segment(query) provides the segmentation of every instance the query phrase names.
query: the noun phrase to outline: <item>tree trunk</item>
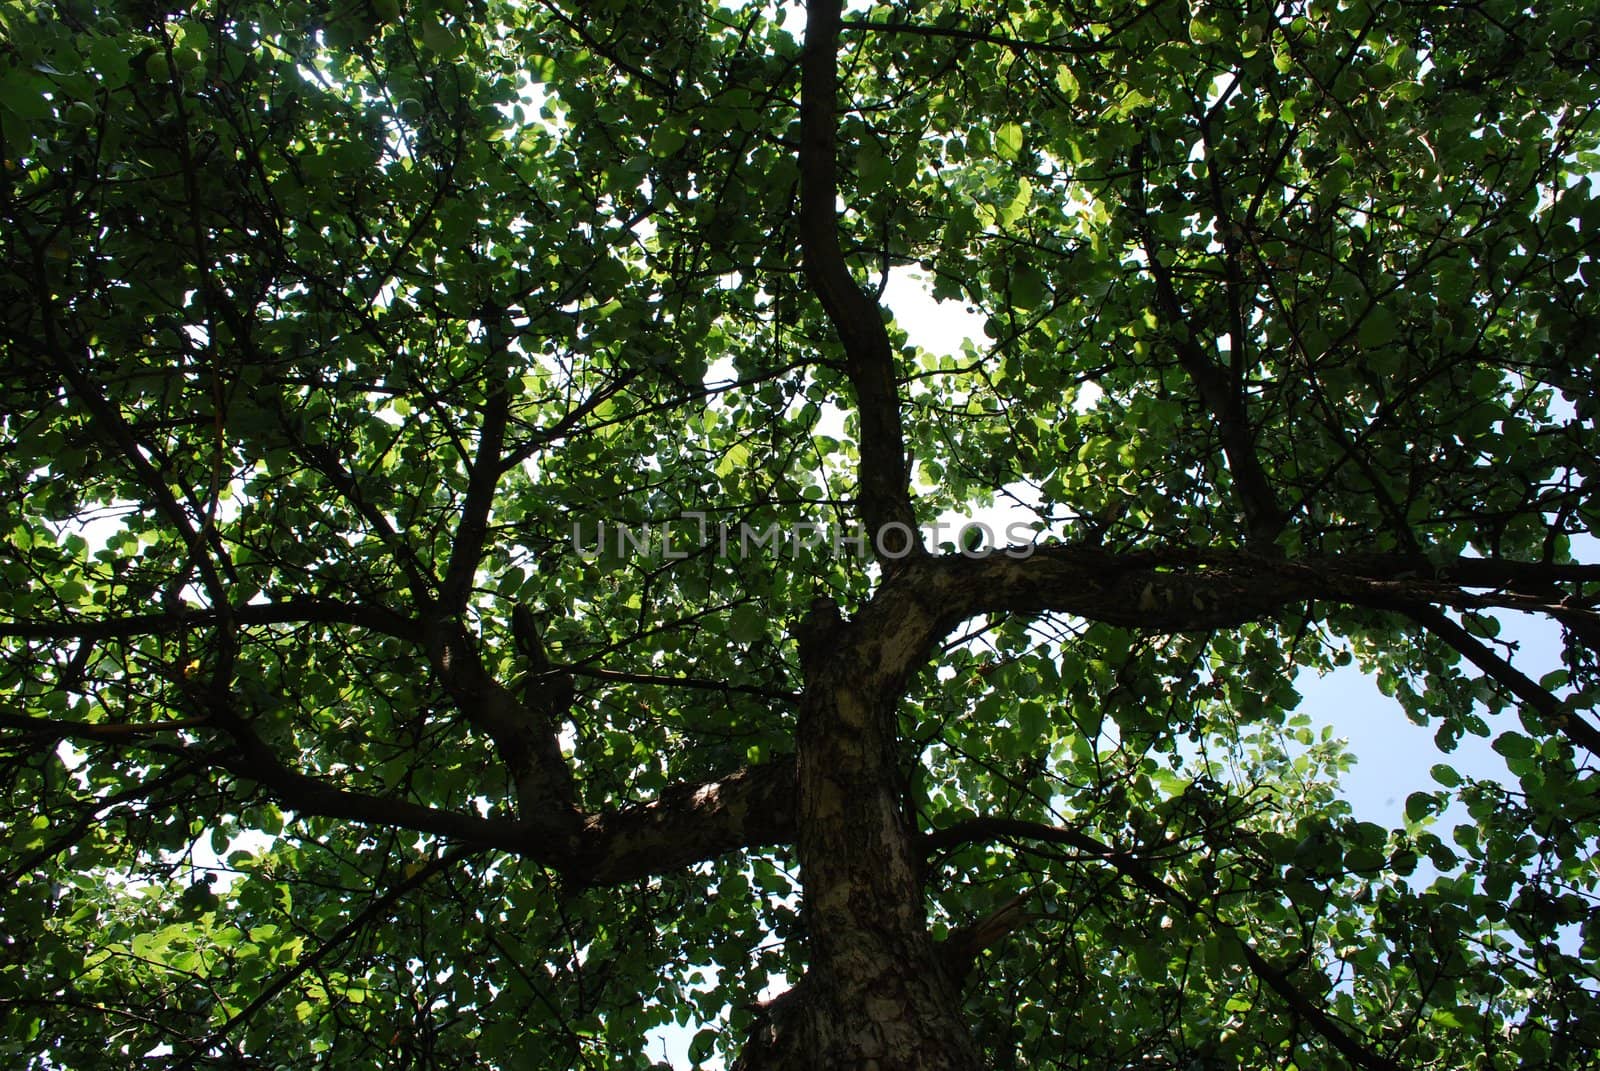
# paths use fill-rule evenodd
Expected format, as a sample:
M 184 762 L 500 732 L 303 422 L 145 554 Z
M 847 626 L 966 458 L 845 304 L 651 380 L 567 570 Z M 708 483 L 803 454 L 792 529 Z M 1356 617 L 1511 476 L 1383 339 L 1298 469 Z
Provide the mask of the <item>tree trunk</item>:
M 766 1008 L 735 1067 L 739 1071 L 800 1068 L 867 1069 L 879 1071 L 975 1071 L 981 1063 L 962 1013 L 958 979 L 952 977 L 928 932 L 918 855 L 905 814 L 895 746 L 895 705 L 910 670 L 937 629 L 912 599 L 876 598 L 860 620 L 814 641 L 826 648 L 811 658 L 798 735 L 799 797 L 798 843 L 810 966 L 801 982 Z

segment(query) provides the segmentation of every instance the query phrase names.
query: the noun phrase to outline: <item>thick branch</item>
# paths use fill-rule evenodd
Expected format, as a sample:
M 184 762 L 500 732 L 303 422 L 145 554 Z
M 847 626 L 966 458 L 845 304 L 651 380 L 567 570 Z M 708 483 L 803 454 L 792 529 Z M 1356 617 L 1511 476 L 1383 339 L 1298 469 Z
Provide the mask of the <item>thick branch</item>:
M 568 839 L 576 835 L 579 820 L 571 771 L 559 747 L 556 722 L 549 712 L 523 702 L 484 669 L 473 639 L 457 620 L 447 619 L 430 622 L 427 640 L 428 655 L 440 682 L 472 727 L 490 737 L 517 787 L 519 813 L 525 820 L 540 825 L 552 836 Z
M 471 463 L 468 485 L 449 561 L 441 587 L 441 602 L 451 613 L 464 612 L 478 565 L 482 558 L 498 479 L 504 470 L 503 456 L 510 413 L 510 394 L 500 358 L 506 343 L 498 309 L 484 312 L 484 324 L 490 355 L 486 371 L 488 396 L 479 433 L 477 452 Z
M 582 846 L 566 874 L 580 885 L 615 885 L 651 874 L 665 872 L 736 849 L 789 844 L 795 836 L 796 767 L 793 756 L 787 756 L 704 783 L 681 783 L 666 787 L 655 800 L 590 818 L 585 824 Z
M 845 369 L 856 395 L 861 437 L 858 491 L 863 522 L 874 536 L 893 524 L 904 525 L 908 532 L 915 527 L 893 356 L 879 306 L 856 284 L 845 261 L 838 238 L 836 153 L 837 51 L 842 3 L 838 0 L 817 0 L 809 5 L 802 66 L 800 175 L 801 179 L 800 235 L 806 276 L 834 328 L 845 351 Z M 922 549 L 913 540 L 914 554 Z
M 1217 363 L 1197 344 L 1169 271 L 1162 262 L 1152 234 L 1147 228 L 1144 233 L 1144 249 L 1155 280 L 1160 314 L 1170 330 L 1180 366 L 1190 378 L 1201 401 L 1216 422 L 1225 457 L 1233 477 L 1234 493 L 1245 518 L 1249 541 L 1257 547 L 1269 546 L 1284 523 L 1284 515 L 1256 452 L 1254 431 L 1249 427 L 1241 381 Z
M 169 634 L 222 624 L 221 615 L 209 608 L 179 607 L 167 612 L 104 618 L 69 616 L 56 621 L 33 619 L 0 622 L 0 636 L 43 641 L 86 640 L 90 641 Z M 233 625 L 241 627 L 260 625 L 349 624 L 388 636 L 415 641 L 421 639 L 421 628 L 412 620 L 383 608 L 316 597 L 305 597 L 266 603 L 246 603 L 229 611 Z
M 981 559 L 954 555 L 938 559 L 920 579 L 940 616 L 955 621 L 986 612 L 1062 612 L 1126 627 L 1169 632 L 1225 628 L 1269 617 L 1294 603 L 1317 600 L 1389 610 L 1425 603 L 1468 609 L 1496 606 L 1498 597 L 1467 590 L 1549 579 L 1544 566 L 1462 559 L 1434 566 L 1407 555 L 1372 555 L 1307 558 L 1292 561 L 1245 553 L 1205 551 L 1179 545 L 1119 554 L 1085 543 L 1040 547 L 1024 558 L 997 551 Z M 1559 567 L 1564 574 L 1588 567 Z M 1580 612 L 1564 606 L 1566 616 Z
M 0 714 L 1 742 L 23 742 L 31 749 L 66 738 L 105 750 L 155 749 L 180 755 L 186 775 L 214 767 L 259 786 L 278 806 L 301 815 L 333 818 L 380 827 L 409 829 L 468 845 L 500 849 L 561 872 L 579 886 L 612 886 L 675 870 L 740 849 L 791 844 L 795 838 L 796 776 L 794 756 L 784 756 L 701 782 L 678 782 L 663 789 L 656 799 L 588 816 L 572 837 L 551 837 L 549 821 L 496 819 L 421 806 L 404 799 L 355 791 L 289 768 L 242 720 L 199 717 L 136 724 L 83 722 Z M 224 729 L 238 746 L 231 754 L 204 749 L 168 734 Z M 100 811 L 121 798 L 100 801 Z
M 999 943 L 1029 919 L 1027 907 L 1032 895 L 1032 890 L 1026 890 L 1010 899 L 975 922 L 952 932 L 940 947 L 940 953 L 951 976 L 959 980 L 965 979 L 981 952 Z

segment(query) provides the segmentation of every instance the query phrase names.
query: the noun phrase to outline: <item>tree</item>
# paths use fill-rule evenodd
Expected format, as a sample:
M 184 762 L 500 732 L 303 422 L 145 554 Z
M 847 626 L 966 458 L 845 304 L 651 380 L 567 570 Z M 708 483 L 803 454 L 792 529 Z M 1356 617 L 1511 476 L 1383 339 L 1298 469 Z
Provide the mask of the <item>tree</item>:
M 1587 2 L 1062 2 L 636 6 L 616 0 L 227 0 L 182 4 L 43 0 L 0 7 L 3 474 L 3 1049 L 19 1067 L 646 1067 L 651 1028 L 696 1023 L 692 1055 L 742 1068 L 1575 1068 L 1600 1051 L 1597 666 L 1597 345 L 1597 30 Z M 1464 778 L 1443 755 L 1395 830 L 1355 820 L 1334 785 L 1350 756 L 1296 713 L 1295 677 L 1355 660 L 1450 752 L 1464 736 L 1493 736 L 1507 783 Z M 910 268 L 985 317 L 985 341 L 939 355 L 916 348 L 881 299 L 890 272 Z M 1559 626 L 1565 669 L 1533 680 L 1496 629 L 1512 613 Z M 1033 519 L 1027 529 L 927 531 L 1000 501 Z

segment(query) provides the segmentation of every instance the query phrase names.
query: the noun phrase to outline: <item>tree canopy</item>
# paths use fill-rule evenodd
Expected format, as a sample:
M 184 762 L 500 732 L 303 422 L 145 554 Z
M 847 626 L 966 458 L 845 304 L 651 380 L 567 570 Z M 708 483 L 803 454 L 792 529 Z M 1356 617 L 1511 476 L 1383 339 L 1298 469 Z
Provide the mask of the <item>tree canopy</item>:
M 1600 514 L 1597 19 L 1590 1 L 908 0 L 877 4 L 589 0 L 6 0 L 0 7 L 0 866 L 0 1049 L 14 1067 L 648 1068 L 670 1023 L 708 1067 L 868 1069 L 1577 1068 L 1600 1052 L 1600 727 Z M 1397 829 L 1357 820 L 1336 784 L 1353 757 L 1297 710 L 1296 682 L 1352 662 L 1437 738 L 1433 784 L 1411 785 Z M 913 345 L 882 294 L 905 271 L 982 318 L 984 337 L 931 352 Z M 1514 614 L 1559 628 L 1563 669 L 1536 677 L 1497 631 Z M 1491 737 L 1505 780 L 1464 777 L 1448 754 L 1466 737 Z

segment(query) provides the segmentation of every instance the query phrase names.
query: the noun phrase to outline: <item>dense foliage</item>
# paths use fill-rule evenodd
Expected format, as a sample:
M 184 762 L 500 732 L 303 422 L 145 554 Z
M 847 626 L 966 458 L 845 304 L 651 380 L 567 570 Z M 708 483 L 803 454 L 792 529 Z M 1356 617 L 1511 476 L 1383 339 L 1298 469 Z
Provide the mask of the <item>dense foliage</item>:
M 0 12 L 0 1047 L 12 1067 L 644 1068 L 661 1055 L 659 1026 L 687 1027 L 691 1059 L 759 1068 L 1579 1068 L 1600 1048 L 1600 801 L 1598 436 L 1600 33 L 1589 1 L 905 0 L 873 6 L 546 0 L 2 0 Z M 1400 829 L 1356 821 L 1334 785 L 1349 756 L 1296 712 L 1295 678 L 1354 661 L 1438 740 L 1436 784 L 1411 786 Z M 910 269 L 984 319 L 982 342 L 923 351 L 878 300 L 890 273 Z M 1564 670 L 1533 680 L 1496 632 L 1510 613 L 1559 624 Z M 1027 529 L 947 532 L 920 548 L 870 537 L 1002 506 Z M 1511 777 L 1477 782 L 1448 765 L 1460 738 L 1491 735 Z

